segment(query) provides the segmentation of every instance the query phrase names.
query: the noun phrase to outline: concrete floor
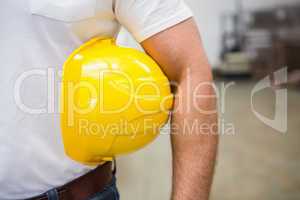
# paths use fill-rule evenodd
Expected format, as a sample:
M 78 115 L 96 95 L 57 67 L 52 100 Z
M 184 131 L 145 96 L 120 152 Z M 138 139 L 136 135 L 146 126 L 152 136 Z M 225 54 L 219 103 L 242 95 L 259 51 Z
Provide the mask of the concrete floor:
M 213 200 L 300 200 L 300 130 L 300 90 L 289 89 L 288 94 L 288 132 L 284 134 L 278 132 L 267 126 L 257 119 L 251 110 L 250 105 L 250 93 L 255 83 L 243 81 L 237 83 L 229 88 L 226 95 L 225 112 L 223 116 L 225 123 L 232 123 L 234 126 L 234 135 L 222 135 L 220 142 L 219 153 L 211 198 Z M 168 133 L 163 133 L 155 142 L 142 151 L 118 159 L 118 182 L 122 200 L 169 200 L 171 184 L 171 162 L 169 139 Z M 274 113 L 274 94 L 269 90 L 263 90 L 255 96 L 254 102 L 256 110 L 267 116 L 272 116 Z

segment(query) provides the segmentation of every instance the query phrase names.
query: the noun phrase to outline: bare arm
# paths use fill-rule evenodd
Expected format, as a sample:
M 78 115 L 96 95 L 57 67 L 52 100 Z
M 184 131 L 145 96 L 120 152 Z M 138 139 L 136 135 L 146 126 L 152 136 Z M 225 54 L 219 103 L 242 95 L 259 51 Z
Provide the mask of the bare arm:
M 170 80 L 176 82 L 177 86 L 174 91 L 176 95 L 175 100 L 175 109 L 172 115 L 172 132 L 171 136 L 173 159 L 173 181 L 172 200 L 207 200 L 211 186 L 218 141 L 216 126 L 217 122 L 217 112 L 211 112 L 209 113 L 204 111 L 214 111 L 216 107 L 216 101 L 213 88 L 210 84 L 212 80 L 211 70 L 204 52 L 199 34 L 197 28 L 193 19 L 189 19 L 169 29 L 157 34 L 141 43 L 147 53 L 154 58 L 161 67 Z

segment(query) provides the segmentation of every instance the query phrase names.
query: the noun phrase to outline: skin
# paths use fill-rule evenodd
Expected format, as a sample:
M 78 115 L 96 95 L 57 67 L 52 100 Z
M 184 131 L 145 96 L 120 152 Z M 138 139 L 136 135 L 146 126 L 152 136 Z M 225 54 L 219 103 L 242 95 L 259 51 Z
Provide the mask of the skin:
M 172 195 L 172 200 L 208 200 L 211 186 L 217 150 L 218 140 L 216 124 L 217 124 L 216 100 L 214 88 L 212 86 L 212 76 L 211 69 L 205 54 L 198 29 L 193 17 L 183 22 L 155 35 L 141 43 L 146 52 L 158 63 L 171 82 L 176 83 L 176 87 L 173 88 L 175 96 L 174 110 L 172 114 L 172 125 L 171 137 L 173 162 Z M 190 126 L 191 128 L 194 122 L 198 122 L 214 128 L 202 130 L 184 128 Z M 200 99 L 198 95 L 202 95 Z M 209 113 L 203 111 L 211 111 Z

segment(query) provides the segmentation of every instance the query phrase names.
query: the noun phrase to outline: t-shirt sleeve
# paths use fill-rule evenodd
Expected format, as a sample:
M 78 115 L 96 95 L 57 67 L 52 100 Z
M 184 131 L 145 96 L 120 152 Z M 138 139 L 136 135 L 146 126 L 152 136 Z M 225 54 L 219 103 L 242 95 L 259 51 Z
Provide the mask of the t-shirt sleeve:
M 185 4 L 184 0 L 115 0 L 115 14 L 118 21 L 132 34 L 139 43 L 146 39 L 156 34 L 185 20 L 189 18 L 193 15 L 189 7 Z

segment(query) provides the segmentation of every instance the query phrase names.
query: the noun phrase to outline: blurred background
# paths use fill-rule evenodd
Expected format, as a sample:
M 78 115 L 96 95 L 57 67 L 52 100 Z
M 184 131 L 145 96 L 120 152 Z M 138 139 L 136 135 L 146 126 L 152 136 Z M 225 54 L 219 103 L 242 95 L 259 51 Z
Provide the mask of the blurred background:
M 215 176 L 211 197 L 212 200 L 234 200 L 238 199 L 247 200 L 300 200 L 300 194 L 300 52 L 300 0 L 228 0 L 224 1 L 210 0 L 186 0 L 194 12 L 208 57 L 213 68 L 218 89 L 220 114 L 220 144 Z M 156 141 L 145 149 L 132 155 L 122 157 L 118 159 L 118 175 L 120 192 L 123 200 L 144 200 L 169 199 L 171 187 L 171 154 L 168 127 L 166 127 Z M 126 30 L 122 30 L 118 40 L 121 45 L 141 48 L 134 40 Z

